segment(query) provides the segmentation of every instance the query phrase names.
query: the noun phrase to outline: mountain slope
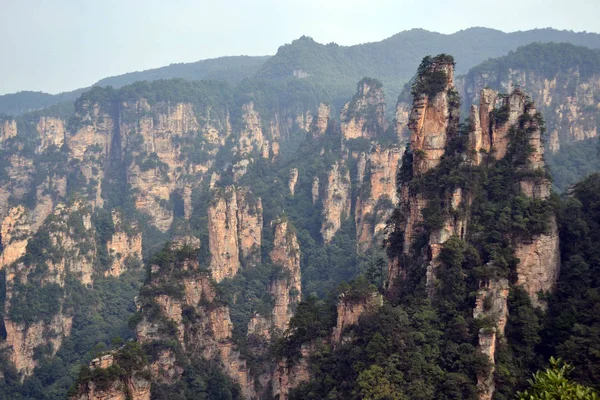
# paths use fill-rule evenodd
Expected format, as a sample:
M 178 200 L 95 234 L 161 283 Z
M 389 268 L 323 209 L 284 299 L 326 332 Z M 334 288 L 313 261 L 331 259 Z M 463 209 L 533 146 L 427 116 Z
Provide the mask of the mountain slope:
M 402 32 L 381 41 L 345 47 L 334 44 L 322 45 L 307 37 L 303 37 L 279 48 L 276 55 L 269 59 L 259 71 L 258 76 L 279 79 L 295 76 L 305 79 L 325 88 L 335 103 L 339 106 L 342 98 L 348 97 L 352 94 L 355 82 L 366 76 L 376 78 L 383 82 L 391 99 L 395 99 L 399 93 L 399 88 L 412 77 L 421 59 L 427 54 L 452 53 L 457 61 L 457 73 L 466 73 L 470 68 L 491 57 L 498 57 L 520 46 L 534 42 L 566 42 L 600 49 L 600 35 L 589 33 L 578 33 L 548 29 L 540 29 L 507 33 L 485 28 L 471 28 L 447 35 L 418 29 Z

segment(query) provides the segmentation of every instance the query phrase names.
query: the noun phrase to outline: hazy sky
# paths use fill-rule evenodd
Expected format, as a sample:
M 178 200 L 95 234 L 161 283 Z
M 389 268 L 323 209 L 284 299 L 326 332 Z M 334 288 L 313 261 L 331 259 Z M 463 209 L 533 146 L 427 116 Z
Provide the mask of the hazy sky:
M 52 93 L 88 86 L 104 77 L 181 62 L 187 62 L 227 55 L 257 55 L 274 54 L 279 46 L 306 34 L 321 43 L 334 42 L 347 45 L 380 40 L 404 30 L 419 28 L 448 33 L 474 26 L 482 26 L 511 31 L 545 27 L 596 32 L 600 31 L 600 0 L 513 0 L 493 1 L 469 0 L 228 0 L 0 0 L 1 19 L 0 28 L 0 94 L 22 90 L 40 90 Z

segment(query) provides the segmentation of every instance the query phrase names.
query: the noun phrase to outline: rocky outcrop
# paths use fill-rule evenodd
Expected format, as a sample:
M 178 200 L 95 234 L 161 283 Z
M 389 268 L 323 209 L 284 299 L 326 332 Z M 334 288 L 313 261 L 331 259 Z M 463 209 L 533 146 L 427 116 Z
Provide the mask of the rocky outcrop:
M 188 165 L 188 161 L 182 158 L 182 146 L 188 137 L 198 132 L 201 128 L 192 105 L 188 103 L 158 103 L 151 106 L 146 100 L 142 99 L 133 104 L 123 103 L 121 112 L 125 120 L 133 119 L 134 123 L 121 123 L 120 130 L 123 134 L 122 144 L 131 155 L 133 160 L 127 169 L 127 179 L 135 193 L 135 203 L 137 209 L 151 216 L 152 223 L 160 230 L 164 232 L 169 229 L 173 221 L 173 213 L 168 205 L 172 194 L 176 190 L 183 191 L 186 175 L 196 171 L 198 167 Z M 214 125 L 219 125 L 215 122 L 207 120 L 204 127 L 205 141 L 219 143 L 218 129 Z
M 396 178 L 399 162 L 402 156 L 402 150 L 396 147 L 386 149 L 376 146 L 367 156 L 359 158 L 358 167 L 358 180 L 361 184 L 360 194 L 357 198 L 355 216 L 357 235 L 357 244 L 359 252 L 364 252 L 372 244 L 375 237 L 380 239 L 390 216 L 397 202 Z M 361 161 L 365 159 L 363 168 Z M 367 181 L 363 182 L 366 176 Z
M 394 128 L 397 135 L 400 143 L 407 143 L 410 139 L 410 132 L 408 128 L 409 117 L 411 110 L 411 105 L 408 103 L 399 99 L 399 100 L 396 106 L 394 122 L 395 125 Z
M 351 186 L 350 173 L 344 161 L 343 159 L 333 165 L 332 169 L 328 172 L 323 201 L 323 221 L 321 231 L 323 240 L 326 244 L 330 242 L 335 234 L 340 228 L 343 221 L 347 219 L 350 215 L 351 209 Z
M 476 319 L 485 319 L 493 325 L 482 328 L 479 333 L 478 347 L 480 352 L 487 356 L 491 366 L 490 370 L 485 374 L 478 375 L 479 400 L 491 400 L 494 392 L 494 366 L 496 343 L 497 339 L 504 340 L 505 327 L 508 319 L 508 307 L 507 302 L 509 294 L 509 282 L 505 279 L 492 280 L 482 285 L 477 293 L 475 307 L 473 311 L 473 317 Z
M 31 234 L 31 228 L 25 208 L 22 205 L 11 209 L 2 222 L 0 234 L 3 250 L 0 256 L 0 270 L 16 261 L 25 254 L 27 245 Z
M 106 112 L 99 104 L 84 100 L 79 106 L 74 118 L 73 131 L 68 134 L 66 141 L 70 150 L 69 156 L 73 163 L 81 172 L 85 179 L 85 191 L 92 205 L 101 207 L 103 203 L 101 184 L 104 178 L 104 172 L 110 156 L 112 140 L 115 129 L 115 122 L 112 115 Z
M 298 170 L 297 168 L 293 168 L 290 170 L 290 174 L 288 183 L 288 187 L 292 196 L 294 195 L 295 191 L 296 184 L 298 179 Z
M 64 338 L 70 334 L 72 323 L 72 311 L 64 306 L 63 288 L 68 273 L 86 285 L 92 283 L 93 267 L 96 255 L 95 240 L 95 232 L 91 224 L 90 210 L 81 201 L 69 205 L 59 204 L 35 238 L 28 239 L 36 241 L 36 246 L 40 246 L 40 234 L 45 247 L 35 249 L 36 255 L 26 261 L 20 258 L 5 266 L 6 272 L 6 300 L 4 318 L 4 323 L 6 330 L 6 342 L 11 360 L 22 377 L 30 375 L 37 364 L 34 355 L 36 347 L 50 343 L 52 347 L 52 356 L 58 351 Z M 35 310 L 30 310 L 31 315 L 22 314 L 25 298 L 35 294 L 28 292 L 33 288 L 45 288 L 53 294 L 49 315 L 37 315 Z M 13 222 L 5 220 L 9 241 L 9 248 L 19 243 L 18 237 L 12 236 L 22 229 L 26 229 L 22 207 L 17 207 L 12 214 Z
M 274 280 L 271 284 L 270 291 L 274 299 L 274 305 L 272 319 L 274 327 L 280 332 L 284 332 L 288 327 L 289 321 L 293 315 L 296 305 L 301 301 L 300 249 L 296 235 L 286 220 L 282 220 L 275 223 L 275 230 L 273 244 L 273 249 L 270 254 L 273 264 L 281 268 L 281 272 L 282 277 Z
M 213 278 L 218 282 L 226 278 L 231 278 L 236 275 L 243 262 L 252 264 L 260 260 L 260 252 L 262 232 L 262 204 L 260 198 L 254 198 L 247 189 L 236 189 L 233 185 L 221 190 L 217 189 L 213 193 L 213 200 L 208 210 L 209 247 L 211 256 L 210 268 Z
M 484 89 L 480 97 L 480 102 L 479 109 L 471 107 L 471 121 L 472 125 L 469 140 L 473 150 L 475 163 L 480 164 L 484 153 L 491 153 L 492 157 L 498 160 L 503 158 L 507 153 L 510 139 L 509 134 L 511 127 L 518 123 L 519 117 L 525 113 L 525 107 L 528 100 L 522 91 L 518 90 L 513 91 L 509 96 L 500 96 L 494 91 L 490 89 Z
M 309 365 L 309 358 L 315 351 L 317 347 L 315 343 L 302 344 L 301 346 L 299 359 L 294 361 L 286 359 L 278 361 L 273 376 L 272 382 L 273 395 L 281 400 L 288 400 L 290 391 L 302 384 L 310 381 L 311 375 Z
M 4 143 L 7 140 L 16 136 L 17 136 L 17 124 L 15 120 L 4 120 L 0 121 L 0 144 Z
M 384 95 L 381 83 L 373 79 L 365 78 L 358 82 L 357 91 L 352 100 L 343 107 L 340 116 L 342 136 L 344 140 L 363 138 L 371 139 L 375 138 L 387 129 L 388 123 L 385 117 L 385 112 L 386 108 Z
M 111 238 L 106 244 L 108 253 L 112 260 L 110 267 L 105 273 L 105 276 L 110 276 L 117 277 L 126 271 L 129 265 L 140 265 L 142 260 L 142 234 L 138 227 L 136 222 L 131 222 L 125 221 L 123 215 L 119 212 L 113 211 L 111 215 L 114 228 L 114 232 Z
M 316 204 L 319 199 L 319 177 L 315 176 L 313 179 L 311 189 L 312 201 L 313 205 Z
M 76 394 L 71 397 L 70 400 L 151 400 L 151 387 L 152 383 L 150 377 L 149 369 L 143 365 L 143 360 L 140 355 L 132 354 L 130 349 L 125 350 L 122 348 L 117 351 L 96 358 L 91 361 L 89 367 L 92 377 L 85 381 L 79 383 Z M 111 376 L 110 369 L 115 368 L 121 368 L 126 374 L 114 375 L 106 381 L 107 378 L 97 380 L 95 376 Z M 129 358 L 124 368 L 120 365 L 118 357 L 120 351 L 128 351 Z M 129 344 L 125 347 L 130 346 L 135 348 L 136 344 Z M 107 370 L 103 375 L 102 370 Z
M 410 149 L 406 157 L 411 157 L 411 178 L 419 178 L 438 165 L 445 152 L 448 141 L 457 134 L 458 122 L 458 101 L 454 86 L 454 64 L 452 58 L 444 55 L 440 55 L 428 61 L 418 76 L 413 90 L 414 98 L 408 124 L 410 132 Z M 423 233 L 423 210 L 429 201 L 418 191 L 411 191 L 406 183 L 399 188 L 398 206 L 394 220 L 396 225 L 392 228 L 401 238 L 401 249 L 389 260 L 387 285 L 389 291 L 393 292 L 396 280 L 404 276 L 403 266 L 400 261 L 403 255 L 409 255 L 414 241 Z M 443 243 L 453 234 L 461 234 L 460 223 L 446 221 L 445 226 L 428 237 L 428 259 L 424 260 L 427 266 L 429 287 L 434 282 L 437 263 L 436 259 Z M 439 78 L 440 83 L 436 91 L 432 92 L 432 76 Z M 402 132 L 396 132 L 400 136 Z M 445 203 L 451 205 L 451 201 Z
M 345 340 L 344 333 L 350 327 L 357 324 L 360 317 L 368 313 L 375 313 L 383 303 L 383 299 L 380 294 L 375 292 L 361 298 L 357 298 L 350 293 L 342 293 L 339 297 L 337 305 L 337 320 L 336 327 L 334 327 L 331 340 L 334 346 L 340 344 Z
M 219 360 L 225 373 L 234 381 L 240 384 L 244 397 L 250 399 L 257 398 L 252 380 L 245 362 L 240 356 L 232 340 L 233 325 L 230 318 L 228 307 L 216 302 L 216 291 L 211 282 L 209 275 L 202 271 L 195 256 L 191 255 L 180 259 L 175 264 L 159 266 L 151 266 L 151 275 L 147 293 L 138 299 L 138 305 L 143 320 L 135 327 L 139 343 L 164 343 L 175 340 L 178 344 L 180 355 L 188 359 L 199 357 Z M 183 369 L 174 353 L 169 347 L 165 347 L 150 367 L 153 380 L 170 384 L 180 379 Z M 177 288 L 166 293 L 160 289 L 166 285 L 171 285 L 175 275 L 183 273 L 182 278 L 175 280 Z M 170 251 L 176 252 L 182 249 L 183 241 L 175 242 Z M 174 329 L 165 329 L 164 323 L 171 324 Z M 185 241 L 189 246 L 198 241 Z M 184 320 L 184 309 L 186 316 Z
M 435 94 L 426 91 L 416 94 L 409 118 L 408 127 L 411 133 L 410 141 L 414 159 L 413 164 L 413 174 L 420 177 L 429 170 L 438 165 L 447 145 L 449 138 L 455 135 L 458 122 L 458 108 L 454 98 L 457 94 L 454 89 L 454 66 L 452 60 L 442 57 L 436 57 L 427 68 L 427 72 L 417 78 L 417 83 L 426 86 L 430 85 L 427 77 L 432 74 L 443 74 L 444 82 Z
M 261 152 L 265 143 L 265 138 L 263 134 L 261 118 L 260 117 L 254 106 L 254 102 L 250 102 L 242 105 L 242 129 L 240 130 L 238 142 L 236 150 L 239 155 L 246 156 L 255 151 Z
M 66 131 L 65 126 L 65 122 L 61 119 L 53 117 L 48 117 L 44 116 L 39 119 L 37 126 L 37 130 L 40 140 L 40 144 L 37 150 L 39 152 L 43 152 L 47 150 L 53 145 L 57 150 L 61 148 L 65 142 Z
M 469 73 L 465 78 L 463 98 L 470 104 L 481 101 L 482 90 L 487 87 L 510 94 L 516 88 L 520 88 L 531 95 L 545 117 L 549 136 L 548 149 L 553 152 L 559 151 L 561 145 L 597 136 L 600 128 L 596 117 L 600 109 L 600 103 L 594 93 L 600 92 L 600 75 L 582 74 L 580 67 L 575 66 L 569 70 L 546 74 L 529 69 L 513 68 L 485 70 L 480 71 L 476 69 Z
M 327 129 L 329 122 L 331 110 L 329 105 L 322 103 L 320 103 L 318 108 L 316 117 L 313 120 L 310 129 L 313 138 L 320 137 L 324 135 Z

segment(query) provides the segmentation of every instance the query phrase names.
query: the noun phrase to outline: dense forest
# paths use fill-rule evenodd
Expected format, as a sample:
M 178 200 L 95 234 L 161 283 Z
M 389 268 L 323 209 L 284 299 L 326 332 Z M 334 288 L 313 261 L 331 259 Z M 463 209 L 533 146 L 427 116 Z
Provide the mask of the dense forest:
M 2 97 L 12 112 L 43 108 L 17 117 L 0 116 L 0 188 L 2 221 L 0 295 L 0 399 L 96 399 L 108 393 L 134 399 L 479 399 L 490 386 L 494 399 L 595 398 L 600 388 L 600 325 L 598 305 L 600 262 L 600 187 L 598 137 L 575 138 L 541 157 L 548 121 L 525 89 L 496 94 L 490 108 L 468 114 L 452 77 L 481 61 L 533 41 L 563 40 L 599 48 L 598 35 L 549 30 L 506 33 L 476 27 L 448 36 L 415 29 L 376 43 L 355 46 L 321 45 L 306 36 L 280 48 L 273 57 L 230 57 L 107 78 L 94 87 L 53 104 L 45 94 L 20 93 L 22 104 L 9 95 Z M 573 62 L 590 76 L 600 72 L 597 51 L 566 44 L 533 44 L 476 67 L 472 73 L 515 66 L 550 74 L 567 73 Z M 554 282 L 534 292 L 523 284 L 523 247 L 542 258 L 551 246 L 561 264 Z M 400 104 L 410 98 L 410 114 L 388 117 L 401 88 Z M 481 346 L 493 334 L 491 357 Z M 435 122 L 418 126 L 418 115 Z M 133 396 L 139 381 L 145 395 Z M 107 356 L 112 364 L 100 366 Z

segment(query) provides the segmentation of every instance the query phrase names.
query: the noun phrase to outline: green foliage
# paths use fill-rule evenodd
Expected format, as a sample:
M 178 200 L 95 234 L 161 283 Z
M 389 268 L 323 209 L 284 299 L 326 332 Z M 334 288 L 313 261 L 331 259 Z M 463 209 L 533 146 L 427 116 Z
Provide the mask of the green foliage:
M 545 157 L 547 161 L 553 180 L 553 186 L 559 192 L 564 192 L 572 185 L 582 180 L 591 173 L 600 171 L 600 161 L 598 156 L 600 149 L 600 142 L 598 138 L 591 138 L 580 141 L 561 144 L 560 150 L 557 153 L 547 152 Z
M 532 380 L 529 380 L 530 388 L 523 392 L 518 392 L 516 398 L 523 400 L 596 400 L 600 396 L 592 389 L 568 380 L 568 376 L 573 369 L 569 364 L 564 364 L 561 359 L 555 359 L 551 356 L 550 361 L 550 368 L 535 373 Z
M 570 189 L 572 195 L 565 200 L 560 212 L 561 270 L 556 293 L 549 299 L 548 322 L 543 334 L 544 342 L 544 352 L 547 356 L 556 354 L 575 367 L 572 378 L 586 385 L 599 389 L 600 375 L 600 316 L 598 307 L 600 296 L 600 186 L 600 174 L 593 174 Z
M 8 316 L 14 323 L 23 323 L 27 325 L 40 321 L 47 323 L 60 311 L 63 292 L 62 288 L 58 284 L 52 283 L 47 284 L 40 287 L 36 284 L 28 283 L 24 284 L 20 283 L 15 283 L 13 287 L 14 294 L 8 312 Z
M 411 88 L 411 93 L 414 98 L 418 98 L 422 95 L 426 95 L 430 98 L 434 97 L 446 87 L 448 77 L 444 71 L 435 68 L 436 65 L 447 63 L 454 65 L 454 61 L 453 57 L 445 54 L 441 54 L 435 57 L 428 56 L 424 57 L 419 66 L 417 72 L 417 77 Z

